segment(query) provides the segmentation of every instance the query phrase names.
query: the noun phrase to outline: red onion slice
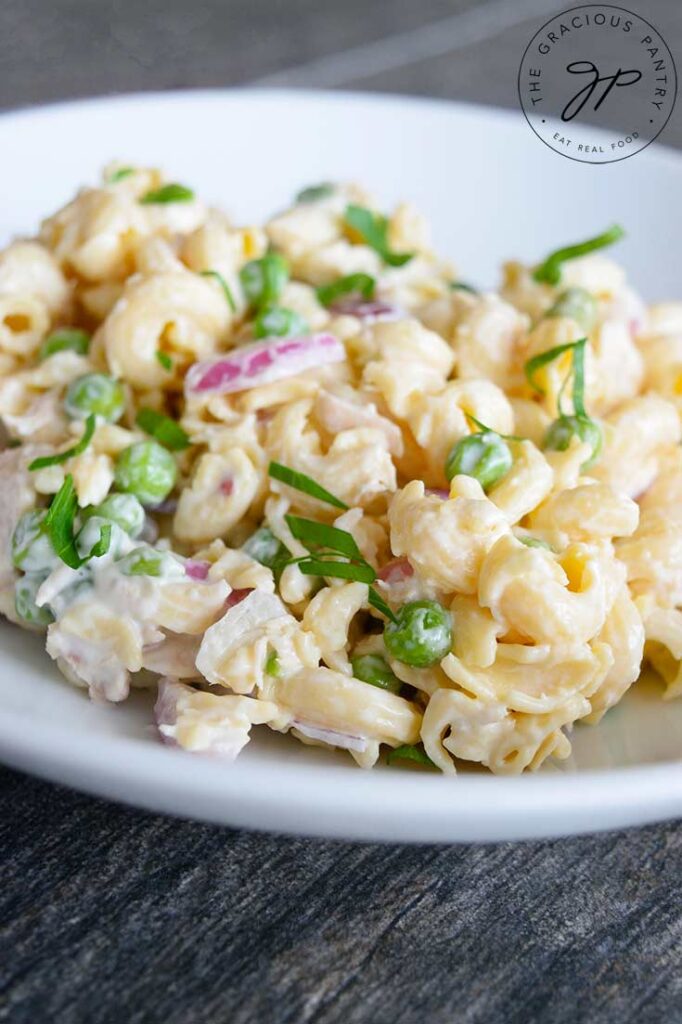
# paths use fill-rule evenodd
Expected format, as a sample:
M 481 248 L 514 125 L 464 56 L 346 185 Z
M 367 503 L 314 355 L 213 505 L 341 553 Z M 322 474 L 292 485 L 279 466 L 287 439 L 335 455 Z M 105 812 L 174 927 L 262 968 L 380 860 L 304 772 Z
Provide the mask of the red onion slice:
M 287 378 L 317 367 L 343 361 L 346 357 L 345 348 L 336 337 L 327 332 L 310 335 L 266 340 L 243 346 L 226 355 L 193 364 L 187 372 L 185 383 L 186 394 L 228 394 Z
M 401 583 L 414 575 L 414 570 L 407 558 L 403 557 L 388 562 L 378 573 L 378 579 L 390 586 Z
M 317 726 L 294 718 L 291 723 L 292 727 L 307 737 L 335 747 L 363 752 L 367 749 L 367 739 L 363 737 L 347 734 Z
M 406 313 L 393 303 L 377 299 L 373 300 L 356 299 L 350 298 L 340 299 L 332 304 L 330 308 L 336 315 L 350 315 L 362 320 L 367 323 L 400 319 L 405 317 Z
M 244 588 L 242 589 L 233 589 L 226 600 L 224 606 L 225 610 L 228 610 L 241 602 L 252 592 L 254 588 Z
M 206 580 L 209 572 L 211 563 L 206 561 L 192 560 L 191 559 L 185 562 L 185 571 L 187 576 L 195 580 Z
M 177 699 L 180 692 L 178 681 L 171 678 L 165 677 L 160 679 L 158 685 L 157 698 L 153 709 L 155 722 L 159 731 L 159 738 L 166 744 L 170 746 L 177 746 L 175 739 L 167 735 L 161 730 L 160 726 L 174 726 L 177 718 Z

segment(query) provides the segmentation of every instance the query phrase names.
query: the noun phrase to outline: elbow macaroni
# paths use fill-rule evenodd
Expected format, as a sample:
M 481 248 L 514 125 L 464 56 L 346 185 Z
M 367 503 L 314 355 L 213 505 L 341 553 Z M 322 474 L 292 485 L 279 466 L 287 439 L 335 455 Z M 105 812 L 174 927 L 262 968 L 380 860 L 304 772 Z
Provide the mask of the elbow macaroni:
M 666 700 L 682 695 L 682 302 L 645 308 L 613 261 L 599 253 L 565 262 L 559 286 L 536 282 L 528 266 L 507 264 L 499 294 L 450 288 L 454 272 L 432 252 L 427 224 L 407 203 L 376 223 L 384 249 L 345 219 L 349 202 L 381 216 L 358 186 L 326 186 L 261 225 L 240 227 L 190 194 L 168 199 L 160 171 L 110 166 L 100 187 L 85 189 L 43 224 L 38 240 L 13 242 L 0 255 L 0 421 L 11 447 L 0 453 L 0 612 L 29 628 L 47 628 L 46 648 L 69 680 L 100 700 L 118 701 L 160 675 L 155 718 L 163 740 L 186 750 L 234 759 L 257 726 L 288 733 L 300 742 L 347 751 L 361 767 L 372 767 L 384 748 L 418 744 L 446 775 L 468 760 L 502 775 L 537 769 L 548 757 L 568 758 L 573 723 L 597 723 L 639 677 L 644 659 L 664 678 Z M 78 528 L 116 491 L 120 454 L 147 436 L 135 421 L 142 406 L 177 421 L 187 436 L 174 446 L 176 491 L 145 510 L 133 536 L 114 523 L 109 549 L 72 568 L 44 543 L 30 560 L 20 545 L 67 477 L 74 482 Z M 571 350 L 539 369 L 536 392 L 524 377 L 527 359 L 585 337 L 585 403 L 604 433 L 602 455 L 590 466 L 591 445 L 575 433 L 553 449 L 546 434 L 557 416 L 575 412 L 566 378 L 572 367 Z M 260 338 L 259 315 L 295 316 L 297 338 L 334 336 L 338 359 L 298 371 L 293 363 L 260 381 L 258 369 L 236 370 L 256 339 L 266 363 L 287 337 Z M 127 401 L 119 423 L 98 416 L 86 449 L 30 472 L 32 458 L 66 452 L 84 435 L 84 419 L 71 419 L 63 399 L 72 382 L 96 372 L 123 382 Z M 430 661 L 411 660 L 400 646 L 401 615 L 415 603 L 437 604 L 452 628 L 450 639 Z M 445 466 L 453 449 L 486 432 L 506 447 L 508 463 L 488 480 L 463 458 L 451 480 Z M 567 286 L 589 291 L 596 318 L 586 326 L 551 309 Z M 194 391 L 186 381 L 189 366 L 207 361 L 239 377 L 240 385 Z M 94 331 L 89 348 L 45 353 L 43 342 L 61 327 Z M 355 273 L 372 276 L 370 293 L 333 300 L 316 289 Z M 253 275 L 274 249 L 287 266 L 266 297 L 258 297 Z M 271 461 L 304 475 L 335 497 L 336 505 L 267 473 Z M 300 519 L 314 521 L 320 540 L 301 532 Z

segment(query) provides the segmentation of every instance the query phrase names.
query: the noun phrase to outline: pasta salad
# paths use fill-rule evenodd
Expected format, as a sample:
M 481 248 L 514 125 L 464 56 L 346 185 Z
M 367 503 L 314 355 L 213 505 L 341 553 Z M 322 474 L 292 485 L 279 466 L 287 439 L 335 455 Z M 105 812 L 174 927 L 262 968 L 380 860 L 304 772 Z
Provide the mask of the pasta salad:
M 255 725 L 290 734 L 299 742 L 346 750 L 358 765 L 417 763 L 450 774 L 469 761 L 501 774 L 537 769 L 547 758 L 567 758 L 574 722 L 594 725 L 621 699 L 648 661 L 660 675 L 663 699 L 682 695 L 682 302 L 645 306 L 609 254 L 623 232 L 618 226 L 552 252 L 534 266 L 505 263 L 498 292 L 480 292 L 431 249 L 427 224 L 408 203 L 386 216 L 358 186 L 326 183 L 308 187 L 264 225 L 241 227 L 156 170 L 112 164 L 101 180 L 43 222 L 37 238 L 14 240 L 0 256 L 0 613 L 24 628 L 44 634 L 47 652 L 68 680 L 100 701 L 123 702 L 133 686 L 156 689 L 155 720 L 161 739 L 184 750 L 232 759 L 244 748 Z

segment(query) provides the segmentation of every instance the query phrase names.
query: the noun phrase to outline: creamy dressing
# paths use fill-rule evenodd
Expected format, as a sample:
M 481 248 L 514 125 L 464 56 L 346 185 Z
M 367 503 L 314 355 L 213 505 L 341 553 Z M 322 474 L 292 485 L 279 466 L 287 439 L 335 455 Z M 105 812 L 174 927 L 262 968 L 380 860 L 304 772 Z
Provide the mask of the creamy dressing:
M 138 669 L 144 666 L 166 672 L 178 658 L 178 674 L 195 678 L 201 675 L 191 663 L 199 642 L 194 638 L 182 645 L 180 636 L 171 642 L 157 626 L 157 616 L 166 584 L 184 579 L 196 586 L 196 581 L 185 575 L 183 562 L 164 551 L 158 563 L 159 575 L 127 575 L 121 571 L 121 558 L 140 547 L 122 530 L 120 542 L 103 556 L 91 559 L 83 568 L 75 570 L 62 563 L 50 573 L 38 590 L 35 603 L 40 607 L 50 606 L 56 620 L 48 629 L 47 650 L 73 682 L 89 688 L 92 696 L 117 702 L 127 696 L 129 685 L 129 669 L 116 652 L 115 637 L 101 639 L 80 635 L 73 624 L 100 616 L 106 621 L 118 620 L 139 643 L 140 655 Z M 156 549 L 149 548 L 149 555 L 157 554 Z M 68 629 L 63 623 L 68 613 Z
M 53 626 L 49 627 L 46 649 L 52 658 L 56 660 L 61 671 L 75 685 L 88 688 L 91 699 L 112 702 L 120 702 L 129 695 L 129 673 L 116 655 L 106 650 L 104 645 L 70 634 L 66 634 Z

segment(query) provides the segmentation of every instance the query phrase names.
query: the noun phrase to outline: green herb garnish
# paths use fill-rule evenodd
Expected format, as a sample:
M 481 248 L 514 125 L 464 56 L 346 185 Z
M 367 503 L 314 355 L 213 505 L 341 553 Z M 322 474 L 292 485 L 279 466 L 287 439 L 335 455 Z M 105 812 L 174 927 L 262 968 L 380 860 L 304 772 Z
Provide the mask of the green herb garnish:
M 552 551 L 551 545 L 546 541 L 542 539 L 527 535 L 518 537 L 517 539 L 526 546 L 530 548 L 538 548 Z
M 327 182 L 315 185 L 306 187 L 297 194 L 295 200 L 296 203 L 312 203 L 329 197 L 334 193 L 335 189 L 334 184 Z
M 284 517 L 292 535 L 311 551 L 311 555 L 288 559 L 286 564 L 297 564 L 302 574 L 346 579 L 371 585 L 376 579 L 376 572 L 364 558 L 354 538 L 348 531 L 309 519 L 289 514 Z M 339 508 L 347 509 L 348 506 L 307 476 L 280 464 L 271 462 L 268 471 L 270 476 L 306 494 Z M 371 605 L 391 620 L 395 622 L 395 614 L 373 587 L 369 586 L 368 600 Z
M 371 299 L 375 293 L 376 282 L 374 278 L 368 274 L 359 272 L 345 276 L 330 284 L 321 286 L 316 289 L 316 294 L 319 302 L 326 307 L 330 306 L 341 297 L 350 294 L 357 294 L 366 299 Z
M 194 200 L 195 196 L 193 191 L 185 186 L 175 183 L 169 183 L 156 190 L 152 190 L 148 192 L 140 199 L 140 203 L 145 205 L 154 204 L 165 204 L 177 202 L 186 202 Z
M 303 574 L 342 578 L 370 584 L 376 579 L 376 573 L 363 557 L 352 535 L 347 531 L 322 523 L 292 515 L 286 515 L 285 519 L 294 537 L 299 540 L 311 551 L 311 555 L 289 560 L 292 564 L 296 563 Z M 344 555 L 349 561 L 340 560 Z
M 107 184 L 113 184 L 125 179 L 135 172 L 135 168 L 131 166 L 124 166 L 111 173 L 107 179 Z
M 94 433 L 96 425 L 96 416 L 91 413 L 87 418 L 85 422 L 85 429 L 83 434 L 79 441 L 71 448 L 59 453 L 49 456 L 45 456 L 34 459 L 28 466 L 28 471 L 34 471 L 51 466 L 60 464 L 65 462 L 71 458 L 81 454 L 88 446 Z
M 395 267 L 403 266 L 414 257 L 414 253 L 395 253 L 390 250 L 388 239 L 388 219 L 380 214 L 375 214 L 370 210 L 350 203 L 346 208 L 345 215 L 346 225 L 359 233 L 368 246 L 376 251 L 387 265 Z
M 388 604 L 387 604 L 374 587 L 370 587 L 369 590 L 368 600 L 371 605 L 382 614 L 392 621 L 396 621 L 396 616 Z
M 293 515 L 286 515 L 285 519 L 293 536 L 312 551 L 322 548 L 326 548 L 349 557 L 364 560 L 355 540 L 349 532 L 323 523 Z
M 86 560 L 96 557 L 100 557 L 108 552 L 110 546 L 112 525 L 108 523 L 102 525 L 99 538 L 86 557 Z
M 534 270 L 532 276 L 535 281 L 552 285 L 557 285 L 561 279 L 562 264 L 568 261 L 608 246 L 621 239 L 626 233 L 620 225 L 613 225 L 608 230 L 597 236 L 580 243 L 573 244 L 554 251 L 540 264 Z
M 232 292 L 225 278 L 217 271 L 209 269 L 207 270 L 201 271 L 201 276 L 213 278 L 218 282 L 223 292 L 227 302 L 233 314 L 237 312 L 237 306 Z
M 587 339 L 584 338 L 577 341 L 563 344 L 554 347 L 528 360 L 524 366 L 524 372 L 529 385 L 540 394 L 544 394 L 543 388 L 536 382 L 535 377 L 538 371 L 555 360 L 564 353 L 568 351 L 575 352 L 577 348 L 581 348 L 583 352 Z
M 340 578 L 368 584 L 373 583 L 376 578 L 376 574 L 370 565 L 337 560 L 332 558 L 324 559 L 310 557 L 297 562 L 299 570 L 306 575 Z
M 434 768 L 437 767 L 431 759 L 427 755 L 422 744 L 418 745 L 403 745 L 390 751 L 387 757 L 387 764 L 392 765 L 395 761 L 404 760 L 412 761 L 418 764 Z
M 82 563 L 75 545 L 73 526 L 78 506 L 77 498 L 72 475 L 68 474 L 59 490 L 53 499 L 46 516 L 44 523 L 44 527 L 50 538 L 54 550 L 60 559 L 72 568 L 79 568 Z
M 467 283 L 463 281 L 458 280 L 449 282 L 449 288 L 452 290 L 458 290 L 467 292 L 475 295 L 479 294 L 479 290 Z
M 350 507 L 340 499 L 336 497 L 307 475 L 273 461 L 269 463 L 268 472 L 269 476 L 302 493 L 338 508 L 346 510 Z
M 585 372 L 584 368 L 586 337 L 577 341 L 558 346 L 529 360 L 524 367 L 528 382 L 539 392 L 544 393 L 534 379 L 536 371 L 567 351 L 572 351 L 572 366 L 560 389 L 557 399 L 558 418 L 548 428 L 543 443 L 544 450 L 566 451 L 574 437 L 590 445 L 593 454 L 581 465 L 583 470 L 588 469 L 596 460 L 601 452 L 603 441 L 601 427 L 586 412 L 584 400 Z M 562 410 L 562 396 L 568 381 L 572 378 L 573 415 L 567 415 Z
M 181 451 L 190 445 L 190 438 L 181 426 L 175 421 L 151 408 L 143 407 L 138 412 L 135 422 L 140 428 L 153 437 L 168 449 L 174 451 Z
M 102 526 L 99 538 L 87 556 L 81 558 L 76 547 L 74 533 L 74 522 L 78 507 L 78 503 L 72 475 L 68 474 L 59 490 L 56 494 L 48 510 L 44 521 L 43 528 L 50 538 L 54 551 L 63 562 L 73 569 L 77 569 L 94 557 L 99 557 L 108 551 L 111 538 L 111 524 L 106 524 Z
M 265 662 L 264 669 L 265 674 L 277 677 L 280 673 L 280 665 L 278 653 L 275 649 L 271 649 L 268 654 Z
M 75 328 L 61 328 L 52 332 L 41 345 L 39 357 L 42 361 L 58 352 L 65 351 L 73 351 L 80 355 L 85 355 L 88 351 L 90 340 L 90 336 L 86 331 Z
M 493 429 L 478 419 L 470 413 L 465 411 L 465 416 L 479 428 L 479 431 L 484 432 L 494 433 L 506 440 L 509 440 L 519 442 L 524 440 L 523 437 L 516 435 L 505 435 Z
M 160 350 L 156 350 L 155 356 L 158 362 L 167 372 L 171 372 L 173 368 L 173 362 L 170 356 L 166 353 Z

